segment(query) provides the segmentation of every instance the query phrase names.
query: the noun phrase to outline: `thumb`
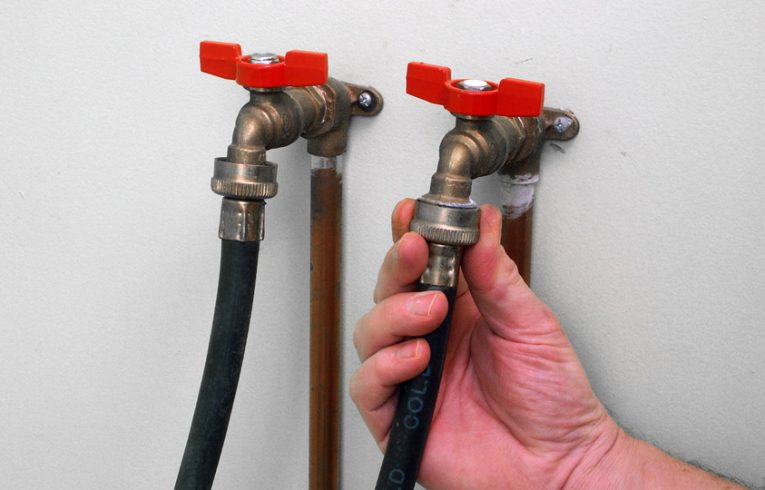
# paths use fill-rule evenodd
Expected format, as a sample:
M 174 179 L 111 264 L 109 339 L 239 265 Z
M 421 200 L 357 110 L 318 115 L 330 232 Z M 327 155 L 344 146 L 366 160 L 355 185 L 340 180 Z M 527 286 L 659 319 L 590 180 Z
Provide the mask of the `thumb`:
M 558 336 L 562 334 L 557 320 L 551 311 L 530 289 L 522 278 L 515 264 L 507 255 L 500 245 L 501 227 L 501 214 L 495 206 L 483 205 L 481 209 L 479 242 L 466 249 L 463 256 L 462 269 L 475 303 L 491 331 L 495 334 L 507 340 L 520 341 L 528 341 L 539 337 Z

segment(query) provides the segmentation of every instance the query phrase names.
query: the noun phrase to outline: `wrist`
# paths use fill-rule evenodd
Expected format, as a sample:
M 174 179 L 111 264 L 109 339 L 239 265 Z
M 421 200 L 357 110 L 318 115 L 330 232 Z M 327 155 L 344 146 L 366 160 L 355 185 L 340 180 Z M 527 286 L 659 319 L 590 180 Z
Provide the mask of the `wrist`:
M 640 451 L 639 445 L 641 441 L 636 440 L 624 432 L 610 417 L 607 422 L 608 427 L 604 430 L 599 438 L 584 451 L 563 487 L 566 490 L 641 488 L 639 480 L 641 462 L 637 456 Z
M 580 489 L 622 489 L 626 490 L 639 489 L 670 488 L 674 490 L 732 490 L 745 488 L 732 482 L 672 457 L 650 443 L 631 437 L 611 421 L 617 430 L 610 446 L 603 445 L 599 446 L 595 445 L 581 460 L 563 487 L 567 490 Z

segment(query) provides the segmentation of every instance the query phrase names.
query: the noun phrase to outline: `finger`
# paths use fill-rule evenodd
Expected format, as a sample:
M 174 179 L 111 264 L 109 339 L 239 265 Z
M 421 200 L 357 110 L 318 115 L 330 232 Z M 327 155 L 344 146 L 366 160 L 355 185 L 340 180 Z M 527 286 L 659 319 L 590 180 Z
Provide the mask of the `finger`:
M 415 204 L 415 199 L 407 198 L 398 202 L 393 211 L 391 218 L 392 236 L 393 242 L 397 242 L 405 233 L 409 231 L 410 223 L 414 214 Z
M 415 284 L 427 266 L 428 256 L 428 246 L 424 239 L 415 233 L 409 232 L 401 237 L 387 253 L 379 272 L 376 286 L 373 295 L 374 302 L 377 303 L 396 293 L 414 290 Z
M 384 439 L 390 428 L 395 410 L 397 385 L 414 377 L 420 373 L 426 368 L 430 355 L 429 344 L 423 339 L 413 339 L 381 350 L 365 361 L 352 377 L 350 384 L 350 395 L 360 412 L 373 436 L 378 443 Z
M 399 342 L 403 339 L 409 337 L 422 336 L 436 329 L 445 318 L 448 310 L 448 302 L 445 295 L 438 291 L 429 291 L 414 293 L 403 293 L 392 296 L 381 302 L 359 320 L 354 330 L 353 339 L 359 358 L 362 362 L 381 349 Z
M 523 337 L 560 333 L 559 325 L 549 308 L 536 297 L 523 280 L 515 264 L 506 254 L 500 245 L 501 227 L 501 215 L 495 206 L 484 205 L 481 209 L 479 242 L 464 251 L 463 271 L 476 305 L 492 331 L 496 334 L 509 340 Z

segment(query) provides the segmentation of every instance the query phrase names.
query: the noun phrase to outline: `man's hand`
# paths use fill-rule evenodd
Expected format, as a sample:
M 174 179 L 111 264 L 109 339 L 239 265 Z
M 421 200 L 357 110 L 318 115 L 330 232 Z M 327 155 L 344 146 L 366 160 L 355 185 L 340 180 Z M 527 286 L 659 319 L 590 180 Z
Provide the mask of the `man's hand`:
M 434 488 L 561 488 L 579 473 L 588 471 L 624 436 L 593 393 L 575 353 L 553 314 L 526 286 L 513 263 L 499 245 L 501 217 L 495 207 L 483 207 L 479 242 L 465 251 L 442 385 L 420 473 L 420 482 Z M 435 329 L 446 316 L 447 300 L 441 292 L 410 292 L 427 265 L 428 249 L 426 242 L 416 233 L 405 233 L 412 217 L 414 202 L 406 199 L 393 212 L 394 245 L 384 259 L 374 296 L 376 306 L 357 323 L 354 340 L 362 365 L 351 380 L 351 394 L 375 439 L 384 449 L 396 404 L 396 385 L 419 374 L 426 367 L 429 357 L 428 343 L 422 339 L 403 340 L 421 336 Z
M 649 444 L 629 437 L 617 426 L 592 391 L 583 368 L 554 315 L 524 283 L 516 267 L 499 245 L 501 218 L 496 207 L 482 207 L 479 243 L 465 249 L 442 383 L 418 480 L 427 487 L 441 489 L 501 489 L 734 488 L 730 483 L 674 459 Z M 394 245 L 384 259 L 374 294 L 375 307 L 356 324 L 354 343 L 362 364 L 351 380 L 351 395 L 379 446 L 384 450 L 396 407 L 398 385 L 424 371 L 430 355 L 427 341 L 418 337 L 436 329 L 445 317 L 449 305 L 441 292 L 412 292 L 428 261 L 428 249 L 425 240 L 415 233 L 407 233 L 414 209 L 413 200 L 403 200 L 394 210 L 392 220 Z

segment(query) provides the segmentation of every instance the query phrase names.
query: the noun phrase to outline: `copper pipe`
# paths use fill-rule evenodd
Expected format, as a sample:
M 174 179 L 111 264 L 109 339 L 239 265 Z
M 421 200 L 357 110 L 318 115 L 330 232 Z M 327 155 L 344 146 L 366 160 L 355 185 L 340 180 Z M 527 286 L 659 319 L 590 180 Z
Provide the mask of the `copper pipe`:
M 546 141 L 564 141 L 573 139 L 579 133 L 579 121 L 570 111 L 546 107 L 542 116 L 532 124 L 526 124 L 526 140 L 532 146 L 526 146 L 515 159 L 510 158 L 499 171 L 502 195 L 502 225 L 501 244 L 507 254 L 516 264 L 520 274 L 526 283 L 530 285 L 531 267 L 533 216 L 536 186 L 539 179 L 541 152 Z
M 350 116 L 374 116 L 382 110 L 383 98 L 375 89 L 351 84 L 329 83 L 320 89 L 326 98 L 333 101 L 334 115 L 326 118 L 323 124 L 331 128 L 328 132 L 307 133 L 308 151 L 312 155 L 311 184 L 311 229 L 310 358 L 309 437 L 309 489 L 314 490 L 337 490 L 340 486 L 339 457 L 340 418 L 340 286 L 342 199 L 342 176 L 341 159 L 347 144 Z
M 338 166 L 322 165 L 317 168 L 316 163 L 336 162 L 336 158 L 315 157 L 315 163 L 311 172 L 311 286 L 310 309 L 311 320 L 310 335 L 310 383 L 309 488 L 313 490 L 333 490 L 339 488 L 340 356 L 340 272 L 342 177 Z
M 512 217 L 503 211 L 501 243 L 506 253 L 516 264 L 520 274 L 526 283 L 530 285 L 532 239 L 533 206 L 519 217 Z
M 502 198 L 502 223 L 501 244 L 508 256 L 515 262 L 521 276 L 527 284 L 530 284 L 532 243 L 533 213 L 536 186 L 539 179 L 540 159 L 543 139 L 538 136 L 536 149 L 527 157 L 515 164 L 510 175 L 500 174 Z

